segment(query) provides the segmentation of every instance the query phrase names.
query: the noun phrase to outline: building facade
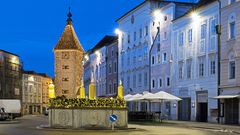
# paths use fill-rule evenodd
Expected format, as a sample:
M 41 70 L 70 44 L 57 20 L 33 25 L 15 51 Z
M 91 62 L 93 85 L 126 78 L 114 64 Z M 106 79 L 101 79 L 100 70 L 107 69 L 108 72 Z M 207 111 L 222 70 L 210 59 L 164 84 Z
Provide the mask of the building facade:
M 170 91 L 171 87 L 170 67 L 171 47 L 171 20 L 178 16 L 182 15 L 189 10 L 192 4 L 181 2 L 163 1 L 159 1 L 147 0 L 142 3 L 127 13 L 117 20 L 119 27 L 120 31 L 118 35 L 119 37 L 118 45 L 119 47 L 119 72 L 118 78 L 123 81 L 123 85 L 125 89 L 125 94 L 141 93 L 145 91 L 156 92 L 161 90 Z M 146 103 L 141 103 L 142 105 L 132 105 L 134 106 L 129 108 L 135 108 L 138 106 L 139 110 L 146 110 Z M 159 105 L 156 104 L 156 107 L 153 108 L 156 112 Z M 158 87 L 160 80 L 162 84 L 162 87 Z M 160 10 L 159 14 L 154 13 L 156 10 Z M 160 28 L 158 34 L 158 27 Z M 165 13 L 165 15 L 161 15 Z
M 15 54 L 2 50 L 0 50 L 0 89 L 0 99 L 21 99 L 21 89 L 22 91 L 21 84 L 22 68 L 22 64 L 19 57 Z
M 159 26 L 159 31 L 156 37 L 155 38 L 152 48 L 150 50 L 151 58 L 150 63 L 151 61 L 151 87 L 150 92 L 155 93 L 161 91 L 166 91 L 164 92 L 172 93 L 172 86 L 171 88 L 172 83 L 171 74 L 172 66 L 171 41 L 172 43 L 171 37 L 172 33 L 171 31 L 172 25 L 172 21 L 180 16 L 184 15 L 187 12 L 191 9 L 192 5 L 187 3 L 179 3 L 178 2 L 174 3 L 160 4 L 158 9 L 154 12 L 158 12 L 155 16 L 155 22 L 157 26 L 158 28 Z M 171 119 L 170 114 L 171 110 L 170 106 L 170 102 L 165 102 L 162 107 L 162 113 L 169 116 Z M 152 111 L 159 111 L 159 103 L 155 103 L 153 104 L 152 105 Z
M 239 69 L 240 65 L 240 46 L 239 48 L 240 40 L 240 8 L 239 10 L 240 5 L 240 1 L 238 0 L 221 0 L 222 4 L 221 14 L 222 12 L 221 19 L 222 30 L 221 39 L 221 73 L 220 80 L 221 78 L 220 87 L 220 94 L 219 98 L 221 103 L 220 104 L 220 121 L 221 123 L 230 124 L 240 124 L 240 102 L 239 98 L 240 92 L 240 73 Z
M 93 77 L 94 82 L 96 85 L 97 96 L 99 97 L 103 97 L 114 96 L 116 95 L 117 73 L 117 58 L 116 52 L 118 51 L 117 46 L 117 37 L 113 36 L 106 36 L 90 50 L 86 53 L 85 57 L 84 68 L 85 66 L 84 73 L 84 82 L 86 82 L 86 84 L 84 85 L 89 85 L 91 78 Z M 88 86 L 85 86 L 85 88 L 88 88 Z
M 22 79 L 22 109 L 23 115 L 32 114 L 40 114 L 44 113 L 46 108 L 47 108 L 47 104 L 49 99 L 48 96 L 48 87 L 52 80 L 51 78 L 44 74 L 34 73 L 36 72 L 30 71 L 24 71 Z
M 118 82 L 119 84 L 118 77 L 118 42 L 118 38 L 113 36 L 111 39 L 111 40 L 106 47 L 107 59 L 106 63 L 107 67 L 107 70 L 106 83 L 107 86 L 106 91 L 107 89 L 106 94 L 109 96 L 116 96 L 117 94 Z
M 192 11 L 181 17 L 174 20 L 172 28 L 172 48 L 173 62 L 172 75 L 174 84 L 172 93 L 183 99 L 178 104 L 173 102 L 171 114 L 174 118 L 180 120 L 186 120 L 206 122 L 217 122 L 218 112 L 218 108 L 217 101 L 211 97 L 217 96 L 217 91 L 218 87 L 217 80 L 217 59 L 218 53 L 216 28 L 215 28 L 219 21 L 219 5 L 217 1 L 213 0 L 201 0 L 193 9 Z
M 63 95 L 67 97 L 68 98 L 76 98 L 77 96 L 78 91 L 81 85 L 81 81 L 83 76 L 83 60 L 84 50 L 81 45 L 75 32 L 72 23 L 72 14 L 69 12 L 66 26 L 63 33 L 54 49 L 55 63 L 55 79 L 54 81 L 55 85 L 56 93 L 57 96 L 61 96 Z

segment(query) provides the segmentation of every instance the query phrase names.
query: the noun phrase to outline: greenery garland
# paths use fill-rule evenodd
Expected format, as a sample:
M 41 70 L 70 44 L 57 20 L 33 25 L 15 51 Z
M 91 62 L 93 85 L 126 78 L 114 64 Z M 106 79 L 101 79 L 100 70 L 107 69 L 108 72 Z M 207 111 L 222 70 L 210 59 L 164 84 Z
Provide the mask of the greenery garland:
M 76 98 L 72 99 L 67 99 L 67 98 L 63 96 L 61 97 L 57 97 L 53 99 L 50 99 L 49 104 L 50 108 L 126 108 L 126 103 L 124 99 L 114 98 L 98 98 L 94 100 L 91 100 L 87 98 L 85 99 Z

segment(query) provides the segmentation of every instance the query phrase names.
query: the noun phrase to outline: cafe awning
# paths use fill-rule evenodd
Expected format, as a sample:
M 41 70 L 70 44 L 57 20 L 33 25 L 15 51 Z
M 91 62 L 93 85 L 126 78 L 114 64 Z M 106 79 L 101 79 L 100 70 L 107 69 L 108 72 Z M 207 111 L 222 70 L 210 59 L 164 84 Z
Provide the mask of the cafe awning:
M 217 99 L 226 99 L 239 98 L 240 96 L 239 94 L 235 95 L 220 95 L 212 98 Z

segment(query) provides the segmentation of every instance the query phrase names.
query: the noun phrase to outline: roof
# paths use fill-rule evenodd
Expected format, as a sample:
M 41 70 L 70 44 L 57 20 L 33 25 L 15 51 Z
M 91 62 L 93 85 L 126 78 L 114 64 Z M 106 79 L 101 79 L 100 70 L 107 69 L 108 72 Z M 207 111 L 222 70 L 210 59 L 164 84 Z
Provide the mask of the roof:
M 218 0 L 201 0 L 196 4 L 194 4 L 192 8 L 187 12 L 181 16 L 180 16 L 173 20 L 174 21 L 175 21 L 189 14 L 193 11 L 197 9 L 212 3 Z
M 3 50 L 0 49 L 0 53 L 1 52 L 13 55 L 19 57 L 18 55 L 7 51 Z
M 116 36 L 112 36 L 106 35 L 102 40 L 95 45 L 96 46 L 92 48 L 91 51 L 92 52 L 98 49 L 104 47 L 102 46 L 107 46 L 112 44 L 113 43 L 118 41 L 118 37 Z
M 41 76 L 44 77 L 51 78 L 51 77 L 44 73 L 38 73 L 34 71 L 23 71 L 24 74 L 28 74 Z
M 193 4 L 195 3 L 185 2 L 179 2 L 172 0 L 143 0 L 145 1 L 141 3 L 126 13 L 116 20 L 116 22 L 117 22 L 133 11 L 138 8 L 145 4 L 147 1 L 156 1 L 168 3 L 184 4 Z
M 84 50 L 81 44 L 80 43 L 78 38 L 76 34 L 73 26 L 72 23 L 71 19 L 68 18 L 67 23 L 63 32 L 59 40 L 54 49 L 55 50 L 59 50 L 72 49 L 77 50 L 84 51 Z

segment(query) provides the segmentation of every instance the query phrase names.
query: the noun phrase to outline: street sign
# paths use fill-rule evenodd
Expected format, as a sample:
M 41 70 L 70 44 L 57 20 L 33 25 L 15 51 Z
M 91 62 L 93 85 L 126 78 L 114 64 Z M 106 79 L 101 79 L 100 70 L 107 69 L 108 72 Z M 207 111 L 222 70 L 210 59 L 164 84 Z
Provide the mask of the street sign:
M 117 115 L 113 114 L 112 115 L 111 114 L 109 118 L 112 123 L 117 121 L 118 119 Z

